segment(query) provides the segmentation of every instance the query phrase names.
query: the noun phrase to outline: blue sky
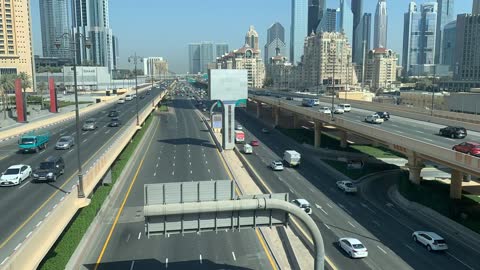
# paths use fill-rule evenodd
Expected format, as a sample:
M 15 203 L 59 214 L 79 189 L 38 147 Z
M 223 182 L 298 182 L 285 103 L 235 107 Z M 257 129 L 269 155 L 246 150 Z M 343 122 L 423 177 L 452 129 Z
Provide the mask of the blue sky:
M 260 36 L 260 48 L 264 47 L 266 36 L 266 30 L 274 22 L 279 22 L 286 28 L 286 41 L 288 46 L 290 23 L 290 10 L 291 0 L 243 0 L 239 1 L 217 0 L 112 0 L 110 4 L 110 23 L 114 33 L 119 38 L 120 50 L 120 67 L 129 68 L 127 58 L 135 52 L 142 56 L 162 56 L 168 60 L 170 69 L 178 73 L 186 72 L 188 68 L 188 54 L 187 47 L 188 43 L 201 41 L 228 42 L 230 50 L 241 47 L 244 42 L 244 36 L 248 29 L 249 25 L 254 25 Z M 387 6 L 389 18 L 388 31 L 388 47 L 401 54 L 403 29 L 403 15 L 408 7 L 409 0 L 387 0 Z M 41 36 L 38 1 L 32 1 L 32 19 L 34 50 L 36 54 L 41 54 Z M 456 13 L 471 13 L 472 0 L 457 0 L 455 4 Z M 364 0 L 364 6 L 365 12 L 375 13 L 376 0 Z M 328 0 L 327 7 L 337 7 L 339 0 Z M 417 4 L 427 1 L 417 0 Z

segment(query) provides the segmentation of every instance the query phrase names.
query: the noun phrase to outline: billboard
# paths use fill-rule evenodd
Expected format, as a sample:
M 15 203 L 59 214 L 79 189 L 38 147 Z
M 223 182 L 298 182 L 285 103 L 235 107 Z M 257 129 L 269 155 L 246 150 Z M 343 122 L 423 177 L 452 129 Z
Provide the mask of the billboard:
M 235 101 L 248 98 L 248 91 L 247 70 L 214 69 L 210 69 L 209 72 L 209 87 L 208 91 L 210 100 Z
M 213 114 L 212 117 L 212 128 L 215 129 L 221 129 L 222 127 L 222 115 L 220 114 Z

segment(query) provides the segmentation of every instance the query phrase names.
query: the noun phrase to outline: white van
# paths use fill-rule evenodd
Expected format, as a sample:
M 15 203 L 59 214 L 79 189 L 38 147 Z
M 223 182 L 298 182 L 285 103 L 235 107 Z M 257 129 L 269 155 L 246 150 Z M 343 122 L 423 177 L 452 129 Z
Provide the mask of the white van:
M 349 104 L 339 104 L 339 107 L 343 109 L 345 113 L 346 112 L 350 112 L 351 110 L 351 105 Z
M 126 102 L 127 101 L 129 101 L 133 100 L 133 95 L 129 94 L 128 93 L 125 97 Z
M 253 147 L 249 144 L 245 144 L 243 148 L 243 152 L 246 154 L 252 154 L 253 152 Z

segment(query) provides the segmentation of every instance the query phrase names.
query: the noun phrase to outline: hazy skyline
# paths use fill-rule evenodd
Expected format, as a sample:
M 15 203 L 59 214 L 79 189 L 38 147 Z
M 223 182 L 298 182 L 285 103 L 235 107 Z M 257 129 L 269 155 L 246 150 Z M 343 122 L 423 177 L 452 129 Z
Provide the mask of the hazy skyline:
M 244 0 L 240 6 L 237 1 L 213 0 L 193 1 L 138 0 L 134 1 L 110 1 L 110 26 L 119 41 L 120 55 L 119 68 L 133 68 L 128 64 L 127 57 L 136 53 L 144 57 L 155 56 L 164 57 L 169 63 L 170 69 L 178 73 L 185 73 L 188 69 L 188 44 L 201 41 L 224 42 L 228 44 L 230 51 L 239 48 L 244 44 L 244 37 L 250 25 L 254 25 L 259 35 L 259 43 L 262 51 L 266 41 L 267 29 L 275 22 L 279 22 L 285 27 L 286 41 L 289 40 L 291 0 Z M 387 7 L 389 16 L 388 31 L 388 46 L 398 54 L 402 53 L 403 23 L 403 14 L 407 11 L 409 0 L 387 0 Z M 42 54 L 41 34 L 38 1 L 31 2 L 33 46 L 35 54 Z M 472 0 L 456 0 L 455 5 L 455 13 L 471 13 Z M 376 0 L 369 0 L 364 3 L 364 12 L 375 14 Z M 334 8 L 338 7 L 338 1 L 327 0 L 327 8 Z M 417 0 L 416 3 L 423 3 L 428 1 Z

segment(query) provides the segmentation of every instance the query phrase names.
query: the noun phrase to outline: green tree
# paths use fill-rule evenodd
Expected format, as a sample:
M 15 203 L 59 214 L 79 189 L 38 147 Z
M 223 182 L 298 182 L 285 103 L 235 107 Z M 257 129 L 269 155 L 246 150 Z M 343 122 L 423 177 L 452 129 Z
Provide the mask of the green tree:
M 46 82 L 42 82 L 40 83 L 39 83 L 37 87 L 37 92 L 38 90 L 41 100 L 40 98 L 41 102 L 41 109 L 45 108 L 44 107 L 44 103 L 43 96 L 44 91 L 47 90 L 48 86 L 47 88 L 47 84 Z
M 0 97 L 2 101 L 3 106 L 4 119 L 8 118 L 7 117 L 7 113 L 6 115 L 7 109 L 8 97 L 7 92 L 10 90 L 14 89 L 15 85 L 14 84 L 15 76 L 10 74 L 8 74 L 0 76 Z
M 21 80 L 21 86 L 23 90 L 25 107 L 25 111 L 28 116 L 28 101 L 26 91 L 28 88 L 32 87 L 32 83 L 30 79 L 30 76 L 25 72 L 20 72 L 17 77 L 17 78 Z

